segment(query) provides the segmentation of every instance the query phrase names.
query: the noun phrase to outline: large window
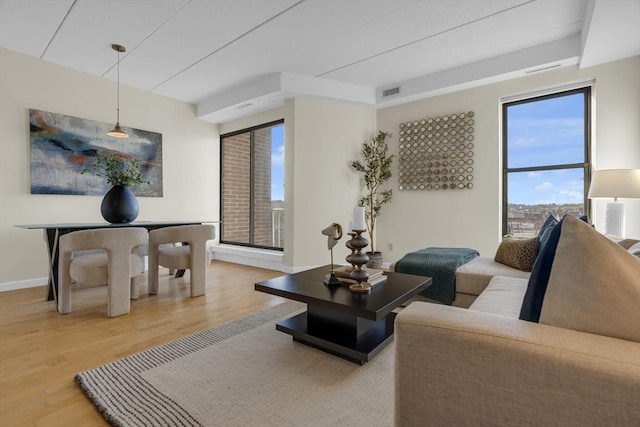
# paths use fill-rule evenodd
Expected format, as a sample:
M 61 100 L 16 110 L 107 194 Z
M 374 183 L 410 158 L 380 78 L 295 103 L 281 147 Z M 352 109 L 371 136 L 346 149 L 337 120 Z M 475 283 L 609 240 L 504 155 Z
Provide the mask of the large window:
M 581 216 L 587 213 L 587 199 L 590 158 L 590 88 L 587 87 L 503 104 L 503 233 L 521 237 L 534 237 L 549 214 L 560 216 L 567 214 Z
M 282 250 L 284 245 L 284 123 L 282 120 L 221 136 L 221 242 L 240 245 Z

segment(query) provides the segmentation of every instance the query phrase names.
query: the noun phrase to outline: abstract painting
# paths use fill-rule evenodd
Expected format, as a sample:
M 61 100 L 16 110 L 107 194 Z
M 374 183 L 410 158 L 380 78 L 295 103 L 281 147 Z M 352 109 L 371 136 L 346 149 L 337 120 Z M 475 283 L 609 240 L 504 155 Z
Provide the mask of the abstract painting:
M 130 188 L 136 196 L 163 197 L 162 168 L 162 134 L 143 130 L 123 127 L 130 137 L 123 140 L 105 135 L 114 125 L 34 109 L 30 109 L 31 194 L 98 195 L 104 195 L 111 187 L 103 178 L 98 177 L 91 172 L 91 168 L 97 156 L 111 153 L 138 162 L 143 178 L 151 184 L 138 184 Z M 85 173 L 81 173 L 85 169 L 90 169 Z

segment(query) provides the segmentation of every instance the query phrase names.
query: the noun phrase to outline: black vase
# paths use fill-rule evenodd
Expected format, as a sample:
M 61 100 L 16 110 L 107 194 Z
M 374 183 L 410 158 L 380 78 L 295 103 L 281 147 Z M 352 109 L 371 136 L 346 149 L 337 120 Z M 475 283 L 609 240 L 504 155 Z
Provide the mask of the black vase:
M 133 192 L 128 187 L 117 185 L 111 188 L 105 195 L 101 204 L 101 213 L 104 219 L 110 223 L 128 223 L 134 221 L 139 212 L 139 206 L 136 198 Z

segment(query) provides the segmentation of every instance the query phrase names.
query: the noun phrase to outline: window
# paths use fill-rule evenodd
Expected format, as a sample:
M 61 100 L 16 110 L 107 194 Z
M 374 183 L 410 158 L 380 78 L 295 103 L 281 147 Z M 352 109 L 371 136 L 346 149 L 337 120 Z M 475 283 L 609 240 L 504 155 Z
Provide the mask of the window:
M 221 242 L 231 244 L 282 250 L 284 245 L 284 120 L 270 123 L 221 136 Z
M 503 233 L 521 237 L 534 237 L 549 214 L 554 214 L 560 217 L 566 214 L 581 216 L 587 213 L 587 194 L 589 185 L 590 145 L 590 87 L 578 89 L 502 104 L 503 122 Z

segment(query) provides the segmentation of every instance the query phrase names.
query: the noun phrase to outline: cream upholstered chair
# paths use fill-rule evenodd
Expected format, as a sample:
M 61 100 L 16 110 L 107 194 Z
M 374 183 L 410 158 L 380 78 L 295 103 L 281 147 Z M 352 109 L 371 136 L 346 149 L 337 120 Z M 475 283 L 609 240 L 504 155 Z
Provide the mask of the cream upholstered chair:
M 130 298 L 138 298 L 138 286 L 144 278 L 144 264 L 137 251 L 137 247 L 148 244 L 148 233 L 145 228 L 131 227 L 106 228 L 77 231 L 61 236 L 59 240 L 59 289 L 58 310 L 62 313 L 71 313 L 71 282 L 91 284 L 108 284 L 107 312 L 108 318 L 130 313 Z M 103 248 L 105 252 L 73 257 L 73 252 Z
M 215 238 L 215 227 L 210 224 L 191 225 L 167 227 L 156 229 L 149 232 L 149 257 L 148 286 L 150 294 L 158 294 L 158 273 L 159 266 L 180 270 L 190 269 L 190 283 L 191 297 L 204 295 L 206 288 L 206 269 L 211 260 L 211 255 L 206 246 L 207 241 Z M 178 246 L 167 246 L 168 243 L 185 243 L 188 245 Z

